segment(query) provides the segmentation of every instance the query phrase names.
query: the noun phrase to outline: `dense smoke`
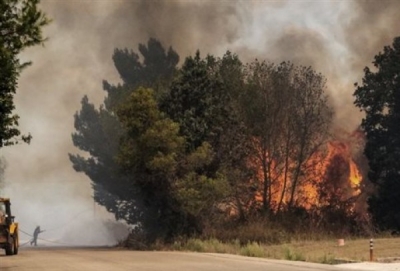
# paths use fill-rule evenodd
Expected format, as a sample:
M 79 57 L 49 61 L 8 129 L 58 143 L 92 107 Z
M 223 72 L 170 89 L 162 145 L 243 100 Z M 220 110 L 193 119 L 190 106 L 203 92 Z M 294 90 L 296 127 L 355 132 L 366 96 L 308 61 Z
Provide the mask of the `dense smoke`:
M 340 17 L 343 22 L 344 35 L 343 38 L 350 52 L 349 65 L 351 70 L 360 70 L 372 61 L 377 52 L 382 51 L 384 45 L 391 45 L 393 38 L 400 35 L 400 16 L 398 16 L 400 9 L 400 2 L 395 0 L 367 1 L 351 1 L 348 9 L 352 11 L 350 16 L 346 18 L 344 14 Z
M 208 53 L 221 56 L 227 49 L 237 53 L 244 62 L 259 58 L 277 62 L 288 60 L 303 65 L 310 65 L 327 77 L 329 94 L 336 111 L 336 125 L 350 131 L 355 129 L 360 122 L 361 116 L 353 105 L 353 83 L 361 79 L 363 67 L 370 64 L 375 54 L 391 42 L 398 33 L 400 1 L 222 1 L 188 1 L 184 0 L 162 1 L 128 1 L 116 0 L 90 1 L 72 0 L 68 1 L 42 0 L 41 6 L 53 21 L 45 30 L 45 35 L 49 38 L 44 47 L 29 48 L 21 58 L 33 61 L 33 65 L 23 72 L 16 97 L 17 112 L 21 117 L 20 126 L 23 132 L 31 132 L 33 139 L 31 145 L 20 145 L 0 150 L 9 163 L 6 172 L 5 189 L 0 192 L 12 198 L 15 215 L 21 223 L 21 228 L 31 232 L 36 225 L 49 230 L 43 234 L 43 238 L 76 244 L 113 244 L 121 237 L 111 234 L 104 222 L 113 218 L 100 207 L 93 204 L 90 180 L 85 176 L 73 170 L 67 154 L 77 152 L 72 144 L 70 135 L 73 131 L 73 115 L 80 107 L 80 99 L 87 93 L 90 101 L 98 105 L 103 101 L 105 93 L 100 89 L 103 78 L 114 83 L 119 81 L 111 59 L 114 48 L 131 48 L 136 50 L 138 43 L 144 43 L 151 37 L 157 38 L 166 46 L 172 46 L 183 58 L 199 49 L 203 55 Z M 87 234 L 86 228 L 91 228 L 91 236 Z

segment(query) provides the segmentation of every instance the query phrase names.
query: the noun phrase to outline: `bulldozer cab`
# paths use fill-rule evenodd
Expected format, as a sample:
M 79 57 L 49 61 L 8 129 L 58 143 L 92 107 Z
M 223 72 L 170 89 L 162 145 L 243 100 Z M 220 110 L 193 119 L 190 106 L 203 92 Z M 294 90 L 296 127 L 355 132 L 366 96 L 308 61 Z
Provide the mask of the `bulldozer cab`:
M 0 225 L 5 224 L 6 213 L 5 204 L 4 202 L 0 202 Z
M 8 199 L 4 199 L 0 198 L 0 225 L 5 224 L 10 224 L 13 222 L 13 218 L 11 214 L 10 202 Z
M 0 248 L 5 249 L 6 255 L 13 255 L 18 253 L 19 242 L 18 235 L 18 223 L 14 223 L 14 216 L 12 216 L 10 199 L 6 198 L 0 198 Z

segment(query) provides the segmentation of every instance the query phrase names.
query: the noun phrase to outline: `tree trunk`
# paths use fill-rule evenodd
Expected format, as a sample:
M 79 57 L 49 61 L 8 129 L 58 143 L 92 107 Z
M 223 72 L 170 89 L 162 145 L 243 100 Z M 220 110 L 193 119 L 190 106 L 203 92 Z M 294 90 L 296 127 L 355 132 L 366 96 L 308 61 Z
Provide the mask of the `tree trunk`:
M 277 213 L 279 213 L 281 208 L 284 197 L 287 184 L 288 173 L 289 167 L 289 146 L 290 136 L 288 136 L 286 144 L 285 157 L 285 162 L 284 177 L 282 190 L 281 195 L 277 209 Z

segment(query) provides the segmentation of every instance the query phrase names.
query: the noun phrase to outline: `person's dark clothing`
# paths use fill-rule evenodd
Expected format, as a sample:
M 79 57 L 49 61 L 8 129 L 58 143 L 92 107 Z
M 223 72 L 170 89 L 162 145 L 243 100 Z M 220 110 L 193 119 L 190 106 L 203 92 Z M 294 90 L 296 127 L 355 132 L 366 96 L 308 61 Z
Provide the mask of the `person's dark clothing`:
M 37 246 L 37 242 L 38 236 L 41 232 L 44 232 L 40 230 L 40 226 L 37 226 L 34 231 L 33 236 L 33 238 L 30 243 L 31 245 L 35 244 L 33 245 Z

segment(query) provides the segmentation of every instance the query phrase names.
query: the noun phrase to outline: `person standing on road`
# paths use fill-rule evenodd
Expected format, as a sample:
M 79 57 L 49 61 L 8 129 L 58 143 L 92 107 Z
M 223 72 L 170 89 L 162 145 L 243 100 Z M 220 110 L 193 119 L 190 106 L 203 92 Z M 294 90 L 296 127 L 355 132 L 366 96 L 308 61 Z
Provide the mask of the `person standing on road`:
M 30 243 L 32 247 L 33 243 L 36 247 L 37 246 L 37 242 L 38 236 L 40 233 L 44 232 L 44 229 L 43 232 L 40 228 L 40 226 L 37 226 L 34 231 L 33 236 L 33 238 Z

